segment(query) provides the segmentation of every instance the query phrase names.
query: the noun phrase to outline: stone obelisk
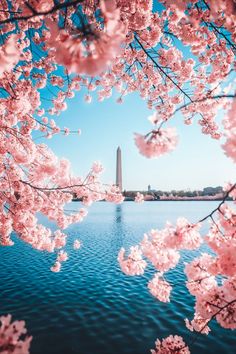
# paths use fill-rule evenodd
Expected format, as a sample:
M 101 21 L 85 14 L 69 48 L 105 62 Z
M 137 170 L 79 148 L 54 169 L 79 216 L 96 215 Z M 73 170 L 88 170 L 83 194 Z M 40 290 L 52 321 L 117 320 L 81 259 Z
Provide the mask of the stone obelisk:
M 121 155 L 121 151 L 120 147 L 117 148 L 116 165 L 116 184 L 119 188 L 120 192 L 122 192 L 122 170 Z

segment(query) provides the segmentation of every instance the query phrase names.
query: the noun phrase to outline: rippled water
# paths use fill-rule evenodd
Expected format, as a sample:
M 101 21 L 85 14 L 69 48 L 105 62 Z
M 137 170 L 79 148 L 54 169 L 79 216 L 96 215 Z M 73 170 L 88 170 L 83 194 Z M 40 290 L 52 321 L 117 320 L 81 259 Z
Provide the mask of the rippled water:
M 196 221 L 207 214 L 216 206 L 217 202 L 146 202 L 140 206 L 129 201 L 119 206 L 101 202 L 93 205 L 85 221 L 68 228 L 69 244 L 77 237 L 82 241 L 83 245 L 79 251 L 71 251 L 69 260 L 64 264 L 61 273 L 52 273 L 49 268 L 56 256 L 34 250 L 17 239 L 14 247 L 0 247 L 0 314 L 12 313 L 15 319 L 25 319 L 29 333 L 33 335 L 31 354 L 68 354 L 72 353 L 83 354 L 142 354 L 149 353 L 149 349 L 154 347 L 155 340 L 173 334 L 181 335 L 189 342 L 194 336 L 184 327 L 184 317 L 192 318 L 193 297 L 188 293 L 184 285 L 183 262 L 189 261 L 196 253 L 183 253 L 179 266 L 167 276 L 175 284 L 170 305 L 159 302 L 149 294 L 146 285 L 153 273 L 151 266 L 143 277 L 127 277 L 121 272 L 117 263 L 117 253 L 122 246 L 126 248 L 142 239 L 143 233 L 151 228 L 162 228 L 166 220 L 175 221 L 178 216 L 186 216 L 189 220 Z M 200 335 L 191 349 L 194 354 L 202 353 L 207 354 L 211 353 L 232 354 L 236 353 L 236 340 L 235 331 L 225 330 L 213 322 L 211 335 L 206 336 Z M 80 203 L 73 203 L 73 210 Z

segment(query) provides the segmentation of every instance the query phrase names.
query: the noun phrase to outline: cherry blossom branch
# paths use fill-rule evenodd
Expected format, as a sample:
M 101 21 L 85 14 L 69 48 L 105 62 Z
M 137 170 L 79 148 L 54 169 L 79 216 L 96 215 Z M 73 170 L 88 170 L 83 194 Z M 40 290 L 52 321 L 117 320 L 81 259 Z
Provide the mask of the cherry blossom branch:
M 208 26 L 213 28 L 215 32 L 216 32 L 223 37 L 228 44 L 232 47 L 234 54 L 236 50 L 236 45 L 235 47 L 234 43 L 231 42 L 224 33 L 220 32 L 217 28 L 213 23 L 209 23 L 204 21 L 204 23 Z
M 208 219 L 209 218 L 211 218 L 215 212 L 220 211 L 221 206 L 223 205 L 229 196 L 232 191 L 236 188 L 236 182 L 225 194 L 225 195 L 222 200 L 220 204 L 209 214 L 197 222 L 202 222 Z
M 196 341 L 198 337 L 204 330 L 208 325 L 220 312 L 236 302 L 236 299 L 233 300 L 229 302 L 224 306 L 219 308 L 219 310 L 213 315 L 212 316 L 196 334 L 195 336 L 189 344 L 190 345 L 194 344 Z
M 29 182 L 23 180 L 19 180 L 20 182 L 29 186 L 33 189 L 36 190 L 46 193 L 46 192 L 61 191 L 65 193 L 73 194 L 73 188 L 77 188 L 82 187 L 86 188 L 89 192 L 96 193 L 105 197 L 110 192 L 106 191 L 102 191 L 100 190 L 98 191 L 93 189 L 88 186 L 91 185 L 100 185 L 99 182 L 90 182 L 86 183 L 84 182 L 81 184 L 74 184 L 69 186 L 59 187 L 42 187 L 36 186 L 32 184 Z M 108 186 L 110 185 L 104 184 L 102 185 L 104 186 Z M 85 181 L 87 179 L 86 177 Z
M 78 187 L 84 187 L 87 185 L 83 184 L 77 184 L 69 186 L 61 187 L 41 187 L 33 185 L 29 182 L 22 180 L 19 181 L 22 183 L 28 185 L 32 188 L 36 190 L 44 191 L 48 191 L 48 192 L 52 191 L 61 190 L 63 191 L 64 190 L 70 189 Z M 68 192 L 69 194 L 69 191 Z
M 70 1 L 66 3 L 63 3 L 65 2 L 56 5 L 49 10 L 47 11 L 43 11 L 37 12 L 36 10 L 32 11 L 33 13 L 32 15 L 24 16 L 11 17 L 11 18 L 0 21 L 0 25 L 23 20 L 28 20 L 35 17 L 41 16 L 45 16 L 53 13 L 64 8 L 74 7 L 75 6 L 84 2 L 84 0 L 73 0 L 75 1 Z
M 179 90 L 192 102 L 193 102 L 191 97 L 173 80 L 170 75 L 163 70 L 163 69 L 153 58 L 144 47 L 140 41 L 139 40 L 137 36 L 135 35 L 134 37 L 140 46 L 147 56 L 155 65 L 165 76 L 166 77 L 175 85 L 178 89 Z
M 212 221 L 216 227 L 219 232 L 219 234 L 220 232 L 222 236 L 225 236 L 221 230 L 220 229 L 218 225 L 214 219 L 212 214 L 210 217 Z
M 234 50 L 234 51 L 236 50 L 236 46 L 230 41 L 224 33 L 220 32 L 217 28 L 212 22 L 210 23 L 209 23 L 205 21 L 202 22 L 207 26 L 209 26 L 213 28 L 215 32 L 216 32 L 223 37 L 226 41 Z M 206 3 L 207 2 L 203 0 L 204 3 L 209 11 L 211 11 L 211 10 L 210 6 Z M 195 5 L 198 11 L 199 13 L 200 11 L 198 4 Z
M 190 102 L 184 103 L 184 104 L 180 106 L 174 111 L 172 116 L 173 116 L 178 112 L 191 105 L 191 104 L 205 102 L 203 101 L 212 100 L 223 99 L 225 98 L 232 99 L 236 98 L 236 94 L 218 94 L 220 95 L 211 96 L 207 96 L 203 98 L 195 100 L 191 100 Z M 166 123 L 166 121 L 162 121 L 158 129 L 158 132 L 162 126 Z M 146 137 L 152 133 L 152 131 L 148 133 L 147 132 Z M 202 114 L 201 115 L 203 118 Z
M 199 99 L 193 100 L 184 104 L 179 107 L 174 111 L 173 115 L 179 111 L 187 107 L 192 104 L 196 103 L 200 103 L 209 100 L 214 100 L 226 98 L 233 99 L 236 97 L 236 94 L 219 94 L 221 95 L 209 96 L 209 97 L 207 96 L 203 98 Z

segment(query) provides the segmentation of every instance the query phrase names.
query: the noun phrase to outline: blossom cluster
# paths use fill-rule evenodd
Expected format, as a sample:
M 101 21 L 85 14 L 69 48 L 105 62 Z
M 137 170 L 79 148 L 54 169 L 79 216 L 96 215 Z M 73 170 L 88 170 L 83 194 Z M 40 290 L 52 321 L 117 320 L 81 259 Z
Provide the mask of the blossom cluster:
M 131 247 L 130 254 L 125 258 L 125 250 L 122 248 L 119 253 L 118 258 L 119 263 L 124 273 L 128 275 L 141 275 L 144 273 L 147 263 L 143 258 L 143 256 L 150 262 L 158 272 L 150 282 L 149 281 L 148 287 L 153 296 L 164 302 L 168 302 L 172 287 L 163 277 L 164 273 L 175 267 L 178 264 L 180 257 L 179 251 L 183 249 L 189 250 L 193 250 L 198 248 L 202 242 L 202 239 L 199 233 L 200 224 L 192 224 L 184 218 L 179 218 L 174 226 L 170 223 L 166 223 L 166 228 L 162 230 L 152 230 L 145 235 L 139 246 Z
M 138 192 L 137 193 L 135 197 L 135 202 L 138 203 L 143 203 L 144 201 L 144 195 L 142 193 Z
M 188 289 L 193 296 L 195 296 L 196 301 L 195 308 L 195 316 L 191 323 L 192 329 L 201 332 L 206 329 L 206 325 L 212 318 L 216 318 L 216 320 L 222 327 L 230 329 L 236 329 L 236 288 L 235 284 L 236 266 L 236 216 L 235 211 L 227 205 L 220 206 L 219 219 L 213 222 L 208 233 L 204 239 L 215 254 L 215 256 L 203 253 L 200 257 L 195 259 L 190 263 L 186 265 L 185 271 L 188 279 L 187 284 Z M 219 284 L 219 275 L 223 279 Z M 203 323 L 200 327 L 199 321 Z
M 170 354 L 174 353 L 183 354 L 190 354 L 189 348 L 188 347 L 183 340 L 183 338 L 179 336 L 175 335 L 171 335 L 166 338 L 165 337 L 162 341 L 158 340 L 155 342 L 156 346 L 155 350 L 151 350 L 151 354 Z
M 152 131 L 151 135 L 145 136 L 139 134 L 135 134 L 135 142 L 138 148 L 140 153 L 146 157 L 150 158 L 153 157 L 158 157 L 175 149 L 176 146 L 178 141 L 175 129 L 173 128 L 168 128 L 164 129 L 163 127 L 163 129 L 156 131 Z
M 236 100 L 235 98 L 228 113 L 223 122 L 224 124 L 226 141 L 223 146 L 225 153 L 228 157 L 232 158 L 235 163 L 236 163 Z
M 5 316 L 0 316 L 0 352 L 3 354 L 29 354 L 29 350 L 32 337 L 26 336 L 26 330 L 24 321 L 12 321 L 12 315 Z
M 189 291 L 195 298 L 195 311 L 193 320 L 185 319 L 186 327 L 191 331 L 195 331 L 204 334 L 208 334 L 210 330 L 209 323 L 214 317 L 219 325 L 227 329 L 236 329 L 236 224 L 236 215 L 235 210 L 223 202 L 207 218 L 211 218 L 211 223 L 210 228 L 207 234 L 204 238 L 200 235 L 199 230 L 201 222 L 194 224 L 189 223 L 185 218 L 178 218 L 175 227 L 168 222 L 163 230 L 152 230 L 145 235 L 139 245 L 131 247 L 131 251 L 127 258 L 124 257 L 125 250 L 121 249 L 118 258 L 122 271 L 128 275 L 143 275 L 148 260 L 157 271 L 153 278 L 148 283 L 148 288 L 151 294 L 160 301 L 169 303 L 172 286 L 165 278 L 165 273 L 176 267 L 180 258 L 180 249 L 193 250 L 198 249 L 202 242 L 206 242 L 212 252 L 211 254 L 203 253 L 185 265 L 185 271 L 187 278 L 186 285 Z M 171 335 L 161 341 L 157 339 L 156 346 L 156 350 L 151 351 L 153 354 L 158 353 L 171 353 L 176 351 L 180 353 L 189 353 L 189 348 L 183 341 L 181 337 Z M 235 201 L 236 197 L 235 193 L 236 185 L 228 184 L 226 188 L 227 191 L 226 196 L 230 195 Z M 218 214 L 217 221 L 213 216 L 214 212 Z
M 103 29 L 97 29 L 93 31 L 88 31 L 87 35 L 80 31 L 75 32 L 75 28 L 70 31 L 60 30 L 55 22 L 47 19 L 46 24 L 50 32 L 50 37 L 47 41 L 48 50 L 53 49 L 56 62 L 67 68 L 70 73 L 73 72 L 80 74 L 87 74 L 91 76 L 95 76 L 101 74 L 112 62 L 121 50 L 121 45 L 124 40 L 126 32 L 125 30 L 125 26 L 120 24 L 120 12 L 119 8 L 116 8 L 116 4 L 114 0 L 105 1 L 103 0 L 100 3 L 101 12 L 104 19 L 104 25 Z

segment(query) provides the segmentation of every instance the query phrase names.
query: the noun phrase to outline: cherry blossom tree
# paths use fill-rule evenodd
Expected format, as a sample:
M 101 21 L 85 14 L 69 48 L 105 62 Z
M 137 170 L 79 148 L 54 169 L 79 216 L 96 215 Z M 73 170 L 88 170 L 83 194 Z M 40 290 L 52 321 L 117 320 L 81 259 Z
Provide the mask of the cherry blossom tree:
M 74 93 L 86 87 L 88 92 L 84 98 L 88 104 L 92 99 L 92 92 L 96 90 L 99 102 L 109 98 L 115 89 L 119 94 L 118 103 L 122 103 L 124 96 L 137 91 L 153 112 L 149 118 L 151 125 L 150 132 L 135 133 L 135 142 L 141 154 L 149 158 L 157 157 L 173 150 L 179 141 L 176 128 L 170 125 L 176 113 L 181 111 L 185 124 L 190 125 L 194 120 L 200 124 L 202 133 L 219 140 L 226 155 L 236 163 L 236 97 L 235 93 L 236 5 L 235 0 L 162 0 L 156 1 L 144 0 L 2 0 L 0 6 L 0 181 L 0 245 L 13 246 L 12 233 L 38 250 L 56 252 L 55 263 L 50 269 L 54 272 L 60 271 L 62 263 L 68 259 L 68 254 L 63 250 L 68 236 L 62 231 L 72 223 L 82 221 L 87 212 L 84 208 L 68 212 L 65 207 L 75 196 L 82 199 L 85 206 L 102 199 L 117 203 L 122 202 L 123 196 L 115 185 L 105 186 L 100 183 L 101 165 L 95 161 L 86 177 L 73 176 L 70 171 L 70 163 L 66 160 L 57 158 L 46 144 L 37 144 L 32 136 L 39 131 L 45 138 L 51 138 L 56 134 L 82 133 L 62 128 L 50 116 L 57 116 L 66 109 L 69 99 L 74 97 Z M 229 184 L 225 189 L 225 195 L 219 206 L 203 219 L 193 224 L 181 216 L 174 225 L 167 223 L 165 229 L 148 231 L 140 244 L 132 247 L 127 258 L 123 248 L 118 257 L 122 270 L 128 275 L 142 275 L 148 262 L 158 271 L 148 285 L 151 294 L 161 301 L 169 302 L 172 286 L 164 279 L 165 273 L 176 266 L 180 258 L 180 250 L 185 249 L 190 251 L 199 247 L 202 241 L 199 231 L 203 221 L 211 219 L 211 227 L 204 239 L 215 255 L 203 254 L 186 265 L 187 287 L 196 300 L 194 318 L 185 322 L 189 330 L 207 334 L 209 330 L 208 324 L 214 318 L 224 328 L 235 329 L 236 325 L 236 218 L 235 211 L 225 203 L 228 196 L 236 199 L 236 184 Z M 28 353 L 30 338 L 19 342 L 20 335 L 25 332 L 24 325 L 10 324 L 11 317 L 1 317 L 0 352 L 7 353 Z M 189 353 L 189 346 L 177 335 L 171 335 L 167 338 L 157 341 L 153 353 Z M 54 232 L 38 222 L 37 213 L 43 214 L 58 224 L 58 229 Z M 144 197 L 138 193 L 135 201 L 142 202 Z M 75 240 L 74 249 L 80 249 L 80 242 Z M 219 114 L 224 111 L 224 120 L 219 122 Z M 223 280 L 219 283 L 219 274 Z

